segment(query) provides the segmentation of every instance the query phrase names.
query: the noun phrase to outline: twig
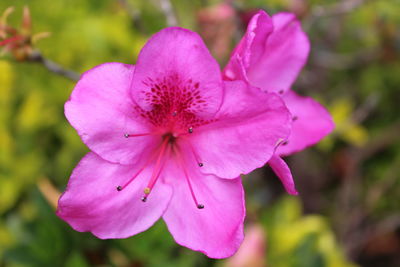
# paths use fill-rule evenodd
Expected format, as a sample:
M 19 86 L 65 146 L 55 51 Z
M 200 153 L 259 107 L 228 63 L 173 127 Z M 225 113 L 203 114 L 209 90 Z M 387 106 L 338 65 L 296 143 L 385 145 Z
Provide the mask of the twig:
M 141 15 L 139 10 L 134 8 L 127 0 L 119 0 L 120 5 L 123 7 L 130 17 L 135 28 L 136 27 L 141 32 L 145 32 L 144 26 L 142 22 L 141 21 Z
M 49 204 L 55 209 L 56 209 L 58 204 L 58 200 L 61 195 L 61 194 L 50 181 L 48 178 L 44 177 L 43 177 L 38 181 L 37 185 L 40 191 L 43 195 Z
M 27 60 L 29 62 L 40 63 L 50 71 L 74 81 L 78 81 L 80 77 L 80 74 L 71 70 L 66 69 L 61 66 L 58 64 L 44 57 L 39 51 L 34 51 L 36 52 L 31 53 Z
M 398 170 L 398 166 L 400 166 L 400 156 L 398 156 L 387 170 L 383 174 L 381 179 L 374 184 L 368 191 L 367 197 L 365 199 L 366 205 L 369 210 L 373 210 L 379 202 L 390 190 L 394 188 L 399 177 Z
M 320 17 L 333 16 L 342 15 L 350 12 L 358 7 L 366 1 L 363 0 L 344 0 L 332 5 L 326 6 L 317 6 L 312 9 L 311 14 L 314 17 Z
M 351 241 L 347 245 L 347 249 L 352 252 L 353 258 L 358 258 L 363 249 L 367 245 L 368 241 L 372 241 L 374 237 L 393 232 L 400 226 L 400 215 L 395 213 L 380 220 L 374 224 L 369 223 L 369 224 L 359 227 L 352 233 L 353 237 Z
M 315 6 L 311 11 L 305 20 L 303 24 L 303 28 L 305 29 L 309 29 L 319 18 L 344 15 L 354 10 L 369 0 L 343 0 L 335 4 Z
M 161 9 L 165 15 L 168 27 L 173 27 L 178 25 L 177 19 L 172 6 L 170 0 L 160 0 L 160 3 Z
M 380 98 L 380 94 L 378 93 L 371 93 L 367 98 L 363 104 L 355 110 L 351 117 L 353 123 L 359 124 L 363 122 L 375 109 L 379 103 Z
M 318 67 L 327 68 L 325 69 L 343 70 L 363 66 L 368 63 L 372 61 L 376 61 L 380 55 L 379 56 L 379 51 L 375 50 L 366 50 L 351 54 L 341 54 L 328 51 L 324 50 L 314 51 L 314 55 L 312 63 Z
M 400 124 L 400 120 L 397 120 L 385 129 L 380 132 L 380 134 L 370 140 L 368 146 L 363 147 L 358 153 L 359 155 L 359 161 L 363 161 L 371 157 L 377 153 L 389 147 L 399 141 Z
M 364 161 L 397 142 L 398 142 L 398 133 L 400 130 L 400 121 L 397 121 L 382 131 L 375 137 L 369 141 L 369 145 L 361 148 L 355 148 L 349 149 L 348 153 L 350 153 L 348 164 L 348 169 L 344 176 L 344 182 L 341 189 L 338 193 L 337 199 L 338 207 L 336 210 L 336 222 L 339 232 L 339 237 L 344 244 L 346 252 L 355 259 L 360 249 L 360 242 L 355 241 L 368 234 L 369 228 L 374 226 L 368 219 L 370 211 L 367 206 L 375 203 L 366 203 L 362 196 L 361 187 L 362 172 L 361 167 Z M 391 177 L 389 184 L 384 186 L 389 186 L 394 181 Z M 370 197 L 371 188 L 365 196 Z M 378 192 L 378 198 L 383 192 Z

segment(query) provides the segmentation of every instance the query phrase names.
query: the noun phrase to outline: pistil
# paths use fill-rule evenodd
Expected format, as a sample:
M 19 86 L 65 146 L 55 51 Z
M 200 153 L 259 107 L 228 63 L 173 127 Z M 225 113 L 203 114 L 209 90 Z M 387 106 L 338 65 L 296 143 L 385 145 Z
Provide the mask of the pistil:
M 169 147 L 168 145 L 170 141 L 171 137 L 171 135 L 166 135 L 164 138 L 162 145 L 161 143 L 161 148 L 154 168 L 153 171 L 151 178 L 147 186 L 144 190 L 144 192 L 145 196 L 142 197 L 142 201 L 144 202 L 148 199 L 147 198 L 154 186 L 159 177 L 167 157 L 164 157 L 165 154 L 169 154 Z

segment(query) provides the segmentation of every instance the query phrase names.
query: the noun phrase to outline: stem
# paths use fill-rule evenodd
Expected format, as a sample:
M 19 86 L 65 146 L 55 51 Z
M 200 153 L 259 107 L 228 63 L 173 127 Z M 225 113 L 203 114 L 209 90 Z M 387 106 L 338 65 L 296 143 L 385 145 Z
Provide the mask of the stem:
M 171 4 L 170 0 L 160 0 L 160 3 L 161 9 L 163 12 L 166 18 L 168 27 L 173 27 L 178 25 L 176 16 L 173 10 L 172 4 Z
M 50 71 L 74 81 L 78 81 L 80 77 L 80 74 L 74 71 L 67 69 L 64 68 L 60 65 L 46 58 L 38 51 L 34 51 L 28 58 L 27 60 L 28 62 L 39 63 L 41 64 Z
M 364 0 L 345 0 L 332 5 L 324 6 L 316 6 L 312 11 L 312 15 L 316 17 L 322 17 L 331 16 L 342 15 L 350 12 L 357 8 L 364 3 Z
M 140 32 L 145 33 L 146 31 L 144 26 L 141 20 L 141 16 L 140 11 L 139 11 L 132 6 L 127 0 L 119 0 L 119 2 L 123 9 L 125 9 L 125 10 L 130 17 L 133 24 Z

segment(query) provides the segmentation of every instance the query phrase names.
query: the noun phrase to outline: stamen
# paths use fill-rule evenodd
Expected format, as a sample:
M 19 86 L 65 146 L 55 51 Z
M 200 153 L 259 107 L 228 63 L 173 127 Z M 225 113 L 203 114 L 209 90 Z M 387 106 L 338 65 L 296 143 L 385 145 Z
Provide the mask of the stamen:
M 181 155 L 178 147 L 176 147 L 175 153 L 176 151 L 176 156 L 180 165 L 183 170 L 191 195 L 193 200 L 195 204 L 198 209 L 204 209 L 204 205 L 198 202 L 196 197 L 191 183 L 187 172 L 186 166 Z
M 198 154 L 190 142 L 190 141 L 187 140 L 188 145 L 189 145 L 193 155 L 194 156 L 198 166 L 201 167 L 205 166 L 204 165 Z
M 124 136 L 125 138 L 134 137 L 145 136 L 152 135 L 152 133 L 135 134 L 131 134 L 125 133 Z
M 151 161 L 155 158 L 156 154 L 155 151 L 148 159 L 145 163 L 142 168 L 137 171 L 132 177 L 130 180 L 129 180 L 123 185 L 122 186 L 120 185 L 116 187 L 117 191 L 121 191 L 127 187 L 143 170 L 147 167 L 150 162 Z
M 189 127 L 188 129 L 188 133 L 193 133 L 193 127 Z
M 292 120 L 294 121 L 298 120 L 298 117 L 297 116 L 293 116 Z
M 163 161 L 162 161 L 164 154 L 168 154 L 169 153 L 169 149 L 168 149 L 166 153 L 166 148 L 170 148 L 169 147 L 168 144 L 171 137 L 170 135 L 166 136 L 161 146 L 161 147 L 155 166 L 150 180 L 147 187 L 144 190 L 144 194 L 146 195 L 142 197 L 142 201 L 144 202 L 146 201 L 148 196 L 153 188 L 160 175 L 165 162 L 165 160 L 166 156 Z
M 177 111 L 174 111 L 172 114 L 172 116 L 175 116 L 173 117 L 177 116 Z
M 121 191 L 127 187 L 142 171 L 146 168 L 150 160 L 142 167 L 142 168 L 138 170 L 139 171 L 135 173 L 128 182 L 127 182 L 122 186 L 120 185 L 116 187 L 117 191 Z

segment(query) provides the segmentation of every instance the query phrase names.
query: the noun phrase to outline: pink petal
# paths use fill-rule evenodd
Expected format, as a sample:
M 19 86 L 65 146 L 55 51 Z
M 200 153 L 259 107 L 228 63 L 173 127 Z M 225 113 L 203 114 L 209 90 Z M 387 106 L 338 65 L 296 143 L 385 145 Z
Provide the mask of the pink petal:
M 169 170 L 168 180 L 173 186 L 174 193 L 169 206 L 163 216 L 169 230 L 178 244 L 203 253 L 212 258 L 225 258 L 234 254 L 237 250 L 243 240 L 243 223 L 245 215 L 245 211 L 244 194 L 240 178 L 229 180 L 220 178 L 213 175 L 206 175 L 201 173 L 196 165 L 189 162 L 187 165 L 189 178 L 195 195 L 199 203 L 204 205 L 204 209 L 198 209 L 193 199 L 182 169 L 176 166 L 170 165 Z
M 296 18 L 294 14 L 288 13 L 278 13 L 272 17 L 274 28 L 274 32 L 269 36 L 264 48 L 264 52 L 259 61 L 248 68 L 247 72 L 249 80 L 251 84 L 269 92 L 287 91 L 291 86 L 297 77 L 300 71 L 306 62 L 310 48 L 310 44 L 307 35 L 302 31 L 300 22 Z
M 143 190 L 147 185 L 150 175 L 151 168 L 145 169 L 131 184 L 121 191 L 116 190 L 117 186 L 123 184 L 131 178 L 139 168 L 138 166 L 126 166 L 118 164 L 114 164 L 104 160 L 95 154 L 91 152 L 85 156 L 74 170 L 69 181 L 66 191 L 60 198 L 57 213 L 58 216 L 67 222 L 76 230 L 82 232 L 89 231 L 98 237 L 103 239 L 114 238 L 125 238 L 144 231 L 154 224 L 164 212 L 171 198 L 172 192 L 171 188 L 159 181 L 146 202 L 142 202 Z
M 292 114 L 294 120 L 292 126 L 292 130 L 286 144 L 285 142 L 277 148 L 277 154 L 282 156 L 289 155 L 302 150 L 307 147 L 317 143 L 334 129 L 334 124 L 331 116 L 327 110 L 321 105 L 310 97 L 306 97 L 300 96 L 291 90 L 289 90 L 283 97 L 284 100 L 289 110 Z
M 235 81 L 233 82 L 226 82 L 226 92 L 224 101 L 220 111 L 217 115 L 217 121 L 194 130 L 194 133 L 190 137 L 190 141 L 196 152 L 204 165 L 201 169 L 202 172 L 215 174 L 217 176 L 227 178 L 235 178 L 242 173 L 248 173 L 255 169 L 263 166 L 269 159 L 275 151 L 276 145 L 279 141 L 288 137 L 290 131 L 291 119 L 290 114 L 280 97 L 275 94 L 265 93 L 256 88 L 248 86 L 243 81 Z
M 310 47 L 309 41 L 307 35 L 302 31 L 300 23 L 296 18 L 294 14 L 288 13 L 278 13 L 272 17 L 273 28 L 271 25 L 271 20 L 265 12 L 260 11 L 253 17 L 248 26 L 246 33 L 235 50 L 228 64 L 224 70 L 224 78 L 230 80 L 234 80 L 238 79 L 247 80 L 253 85 L 258 87 L 265 91 L 274 92 L 287 91 L 296 79 L 301 69 L 306 62 L 309 53 Z
M 125 164 L 137 162 L 142 157 L 147 155 L 160 141 L 151 136 L 146 136 L 131 138 L 125 138 L 123 134 L 140 134 L 152 131 L 135 113 L 135 105 L 131 100 L 129 92 L 129 88 L 134 66 L 120 63 L 107 63 L 98 66 L 84 73 L 74 89 L 69 100 L 65 105 L 65 115 L 73 127 L 77 130 L 83 141 L 91 150 L 98 154 L 103 158 L 112 162 Z
M 204 102 L 205 108 L 197 108 L 191 107 L 190 111 L 201 117 L 211 117 L 216 113 L 220 106 L 222 100 L 223 92 L 221 81 L 222 79 L 218 63 L 212 57 L 207 48 L 198 34 L 188 30 L 180 28 L 167 28 L 154 35 L 146 44 L 140 52 L 136 66 L 132 82 L 131 95 L 135 102 L 145 110 L 151 110 L 154 106 L 152 101 L 159 96 L 154 85 L 166 80 L 166 86 L 170 88 L 175 87 L 175 96 L 185 90 L 192 90 L 193 87 L 199 88 L 201 98 Z
M 268 163 L 274 172 L 279 178 L 284 186 L 287 192 L 292 195 L 297 195 L 298 193 L 295 187 L 292 175 L 290 170 L 288 166 L 284 160 L 278 156 L 277 155 L 273 155 L 269 161 Z
M 273 30 L 273 25 L 272 20 L 268 14 L 261 10 L 256 14 L 254 15 L 248 25 L 247 30 L 244 36 L 239 43 L 233 52 L 230 60 L 224 70 L 224 78 L 231 80 L 235 80 L 240 79 L 247 80 L 247 75 L 245 71 L 244 74 L 242 69 L 247 70 L 251 66 L 255 64 L 264 52 L 265 43 L 267 42 L 267 39 Z

